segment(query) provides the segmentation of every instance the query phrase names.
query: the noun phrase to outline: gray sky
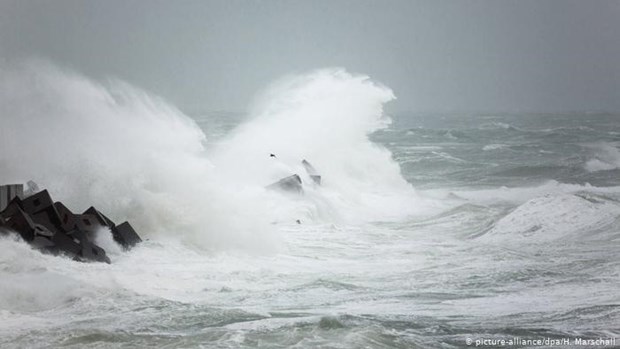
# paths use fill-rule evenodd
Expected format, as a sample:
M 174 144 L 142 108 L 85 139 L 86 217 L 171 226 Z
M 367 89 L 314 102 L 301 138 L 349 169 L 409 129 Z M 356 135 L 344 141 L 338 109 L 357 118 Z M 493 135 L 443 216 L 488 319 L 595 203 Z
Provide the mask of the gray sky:
M 117 77 L 162 96 L 184 110 L 244 110 L 254 95 L 270 82 L 286 74 L 333 66 L 344 67 L 351 72 L 364 73 L 392 88 L 399 99 L 389 108 L 393 111 L 572 111 L 595 110 L 620 111 L 620 1 L 464 1 L 327 0 L 287 1 L 226 0 L 218 1 L 135 1 L 0 0 L 0 58 L 13 61 L 32 56 L 45 58 L 97 78 L 108 76 Z

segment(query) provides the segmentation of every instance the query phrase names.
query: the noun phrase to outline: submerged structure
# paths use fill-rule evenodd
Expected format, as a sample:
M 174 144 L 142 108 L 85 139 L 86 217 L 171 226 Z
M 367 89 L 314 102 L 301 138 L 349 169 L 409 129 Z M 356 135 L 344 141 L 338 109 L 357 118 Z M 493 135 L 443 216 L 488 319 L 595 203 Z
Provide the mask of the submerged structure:
M 266 187 L 267 189 L 276 190 L 299 194 L 304 194 L 302 178 L 298 174 L 294 174 L 283 178 L 271 184 Z M 304 159 L 301 163 L 310 178 L 315 185 L 321 185 L 321 177 L 316 170 L 308 161 Z M 274 153 L 269 155 L 275 157 Z
M 126 249 L 133 247 L 142 240 L 129 223 L 125 222 L 118 225 L 92 206 L 81 214 L 72 213 L 63 203 L 53 201 L 47 190 L 40 191 L 34 182 L 29 182 L 27 191 L 21 184 L 7 185 L 0 186 L 0 233 L 16 232 L 27 242 L 43 252 L 65 255 L 77 261 L 93 261 L 110 263 L 110 259 L 106 254 L 105 250 L 96 244 L 96 234 L 110 232 L 114 240 Z
M 302 164 L 304 167 L 309 176 L 315 184 L 320 185 L 321 183 L 321 175 L 319 175 L 317 171 L 306 159 L 302 160 Z
M 285 177 L 272 184 L 266 187 L 268 188 L 266 189 L 279 190 L 301 194 L 303 193 L 302 181 L 299 175 L 293 173 L 293 175 Z

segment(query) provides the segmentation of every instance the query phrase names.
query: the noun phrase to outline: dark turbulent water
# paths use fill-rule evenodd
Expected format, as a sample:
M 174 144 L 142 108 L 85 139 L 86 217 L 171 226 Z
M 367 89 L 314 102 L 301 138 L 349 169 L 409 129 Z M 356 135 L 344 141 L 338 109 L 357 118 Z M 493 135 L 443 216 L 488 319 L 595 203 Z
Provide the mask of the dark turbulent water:
M 128 253 L 108 248 L 113 264 L 85 264 L 41 254 L 11 237 L 0 238 L 0 348 L 147 348 L 460 348 L 487 339 L 487 347 L 501 347 L 498 341 L 520 340 L 514 347 L 535 347 L 523 341 L 602 339 L 620 337 L 620 115 L 395 115 L 391 126 L 373 133 L 369 144 L 363 134 L 376 127 L 336 117 L 342 109 L 366 114 L 357 108 L 360 100 L 388 101 L 392 93 L 340 72 L 322 75 L 309 91 L 353 89 L 355 98 L 334 98 L 335 107 L 327 94 L 311 105 L 292 110 L 293 124 L 279 114 L 252 124 L 232 137 L 229 132 L 244 120 L 234 115 L 213 113 L 194 117 L 207 136 L 211 164 L 195 159 L 191 142 L 180 150 L 175 145 L 199 134 L 190 122 L 167 123 L 179 116 L 153 119 L 149 108 L 144 124 L 137 118 L 137 134 L 127 129 L 128 138 L 150 146 L 164 144 L 152 163 L 152 146 L 135 158 L 129 146 L 107 158 L 125 160 L 121 166 L 95 171 L 84 194 L 90 199 L 115 184 L 134 198 L 107 206 L 113 215 L 127 216 L 140 227 L 166 227 L 155 232 L 141 231 L 150 240 Z M 244 152 L 252 153 L 263 142 L 283 146 L 276 151 L 282 162 L 301 148 L 324 176 L 321 188 L 306 187 L 305 197 L 284 197 L 262 190 L 263 182 L 247 187 L 236 176 L 232 191 L 219 176 L 213 179 L 227 196 L 212 196 L 219 192 L 202 186 L 203 170 L 240 169 L 239 178 L 261 177 L 250 156 L 238 162 Z M 251 248 L 266 243 L 257 225 L 250 235 L 235 233 L 238 221 L 255 222 L 252 212 L 217 208 L 258 196 L 249 211 L 275 213 L 268 224 L 277 234 L 272 251 Z M 112 100 L 93 92 L 62 112 L 92 102 L 95 110 L 107 110 Z M 206 212 L 190 206 L 165 205 L 180 196 Z M 219 248 L 205 248 L 199 243 L 202 231 Z M 126 101 L 111 110 L 106 121 L 125 111 Z M 125 114 L 140 113 L 144 108 L 138 104 Z M 330 119 L 312 121 L 331 109 Z M 59 197 L 74 197 L 53 186 Z M 88 167 L 81 167 L 81 176 L 93 175 Z M 115 179 L 118 171 L 127 176 Z
M 437 312 L 430 314 L 441 330 L 419 331 L 420 336 L 429 335 L 439 342 L 431 346 L 463 346 L 462 338 L 558 338 L 582 338 L 617 337 L 620 330 L 620 298 L 615 290 L 619 285 L 620 265 L 618 255 L 620 244 L 619 196 L 620 172 L 620 115 L 497 115 L 493 116 L 443 115 L 425 115 L 396 118 L 393 128 L 374 135 L 374 139 L 391 149 L 408 181 L 417 188 L 440 192 L 448 191 L 463 199 L 463 204 L 424 221 L 415 221 L 398 228 L 416 234 L 439 239 L 454 239 L 441 263 L 434 265 L 436 274 L 428 278 L 446 282 L 433 284 L 438 292 L 432 296 Z
M 423 196 L 451 204 L 438 213 L 401 222 L 380 222 L 361 227 L 320 226 L 309 229 L 292 228 L 288 242 L 294 267 L 285 287 L 274 287 L 277 268 L 269 267 L 263 296 L 253 295 L 251 303 L 272 310 L 257 320 L 250 313 L 247 326 L 240 324 L 227 326 L 242 329 L 240 341 L 231 346 L 256 347 L 410 348 L 415 347 L 467 347 L 467 338 L 475 340 L 565 340 L 609 338 L 620 335 L 620 260 L 617 255 L 620 244 L 620 117 L 616 115 L 398 115 L 390 128 L 373 134 L 372 139 L 390 149 L 404 176 Z
M 513 186 L 530 185 L 550 180 L 566 183 L 591 184 L 597 186 L 617 186 L 620 182 L 618 171 L 620 156 L 618 146 L 620 139 L 619 115 L 599 114 L 546 115 L 542 114 L 480 116 L 454 114 L 450 115 L 419 115 L 415 117 L 402 115 L 396 119 L 392 129 L 376 134 L 374 139 L 388 146 L 401 166 L 403 174 L 414 186 L 427 188 L 450 186 L 476 187 L 493 186 Z

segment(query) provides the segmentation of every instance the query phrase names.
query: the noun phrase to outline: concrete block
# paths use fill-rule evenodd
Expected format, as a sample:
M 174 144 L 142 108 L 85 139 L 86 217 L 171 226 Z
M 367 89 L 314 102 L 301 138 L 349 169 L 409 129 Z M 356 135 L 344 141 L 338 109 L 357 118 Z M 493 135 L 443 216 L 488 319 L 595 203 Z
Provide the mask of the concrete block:
M 22 210 L 18 209 L 16 213 L 7 219 L 7 227 L 12 230 L 19 233 L 25 241 L 29 242 L 33 240 L 35 232 L 35 224 L 29 216 Z
M 65 205 L 60 202 L 55 202 L 54 205 L 59 216 L 61 230 L 67 233 L 75 229 L 76 227 L 76 222 L 77 218 L 75 214 L 70 211 Z
M 25 190 L 23 192 L 23 197 L 21 198 L 25 198 L 35 194 L 36 192 L 37 194 L 40 190 L 39 187 L 34 181 L 31 180 L 27 182 Z
M 23 184 L 14 184 L 10 185 L 0 185 L 0 211 L 3 211 L 14 198 L 19 198 L 23 197 Z
M 53 232 L 61 231 L 61 223 L 59 214 L 54 205 L 52 205 L 34 214 L 30 215 L 31 219 L 36 223 L 45 226 L 49 230 Z
M 34 248 L 48 250 L 54 247 L 54 243 L 52 242 L 50 238 L 45 237 L 41 236 L 35 236 L 32 242 L 30 243 Z
M 113 239 L 124 247 L 129 248 L 134 246 L 138 243 L 142 242 L 141 238 L 138 235 L 133 228 L 128 222 L 124 222 L 112 228 Z
M 268 186 L 267 185 L 267 189 L 278 190 L 296 193 L 301 194 L 303 193 L 302 182 L 300 177 L 296 174 L 283 178 L 276 182 Z
M 110 263 L 110 260 L 107 256 L 105 250 L 95 244 L 95 237 L 93 233 L 82 231 L 77 229 L 70 232 L 67 236 L 80 246 L 80 250 L 77 254 L 78 259 L 82 261 L 96 261 L 101 262 Z
M 73 230 L 67 234 L 70 237 L 75 241 L 80 244 L 86 243 L 88 242 L 92 242 L 96 239 L 95 238 L 94 232 L 88 232 L 77 229 Z
M 310 175 L 310 177 L 315 184 L 320 185 L 321 183 L 321 176 L 319 175 Z
M 15 197 L 9 202 L 8 206 L 6 206 L 4 210 L 0 212 L 0 216 L 1 215 L 6 219 L 7 219 L 11 216 L 15 215 L 18 211 L 22 209 L 21 200 L 19 197 Z
M 36 224 L 35 222 L 34 227 L 34 236 L 40 236 L 48 238 L 50 238 L 56 233 L 48 229 L 44 226 L 40 224 Z
M 100 225 L 105 226 L 111 228 L 115 226 L 115 223 L 99 211 L 93 207 L 91 206 L 90 208 L 83 212 L 83 215 L 91 215 L 95 217 L 96 218 Z
M 80 242 L 73 238 L 69 235 L 61 233 L 57 233 L 52 237 L 51 242 L 55 245 L 48 250 L 56 254 L 64 254 L 71 258 L 74 258 L 78 256 L 82 249 Z
M 303 159 L 302 162 L 302 164 L 309 175 L 313 175 L 318 174 L 316 170 L 307 160 Z
M 315 184 L 320 185 L 321 183 L 321 177 L 316 170 L 306 159 L 302 160 L 302 164 L 310 177 Z
M 95 232 L 102 227 L 110 227 L 115 241 L 127 248 L 133 246 L 142 241 L 129 223 L 125 222 L 118 226 L 111 220 L 92 206 L 82 214 L 75 214 L 60 202 L 54 203 L 47 190 L 34 193 L 38 188 L 35 183 L 28 182 L 28 194 L 33 194 L 24 198 L 23 186 L 19 185 L 2 186 L 2 209 L 0 213 L 0 231 L 14 231 L 18 233 L 35 248 L 56 254 L 64 254 L 77 261 L 94 261 L 110 263 L 110 260 L 106 254 L 105 250 L 95 244 Z
M 95 215 L 87 214 L 83 214 L 79 215 L 76 215 L 76 228 L 81 231 L 89 233 L 95 233 L 98 229 L 102 227 Z
M 22 207 L 25 212 L 29 214 L 34 214 L 43 210 L 53 205 L 53 201 L 49 194 L 47 190 L 42 190 L 44 191 L 39 192 L 28 197 L 22 200 Z
M 86 241 L 81 243 L 82 248 L 79 254 L 80 257 L 84 260 L 103 262 L 110 264 L 111 262 L 104 249 L 101 248 L 93 243 Z

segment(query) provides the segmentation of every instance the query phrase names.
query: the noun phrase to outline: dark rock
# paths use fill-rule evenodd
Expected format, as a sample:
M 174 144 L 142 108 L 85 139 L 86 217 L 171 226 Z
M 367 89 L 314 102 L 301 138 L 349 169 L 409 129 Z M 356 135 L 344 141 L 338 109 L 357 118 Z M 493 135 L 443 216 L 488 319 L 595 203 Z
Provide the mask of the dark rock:
M 113 227 L 112 228 L 113 239 L 124 247 L 127 248 L 135 246 L 137 243 L 142 242 L 141 238 L 138 235 L 133 228 L 128 222 L 125 222 Z
M 300 177 L 296 174 L 283 178 L 276 182 L 266 187 L 269 189 L 275 190 L 279 190 L 301 194 L 303 193 L 302 182 Z

